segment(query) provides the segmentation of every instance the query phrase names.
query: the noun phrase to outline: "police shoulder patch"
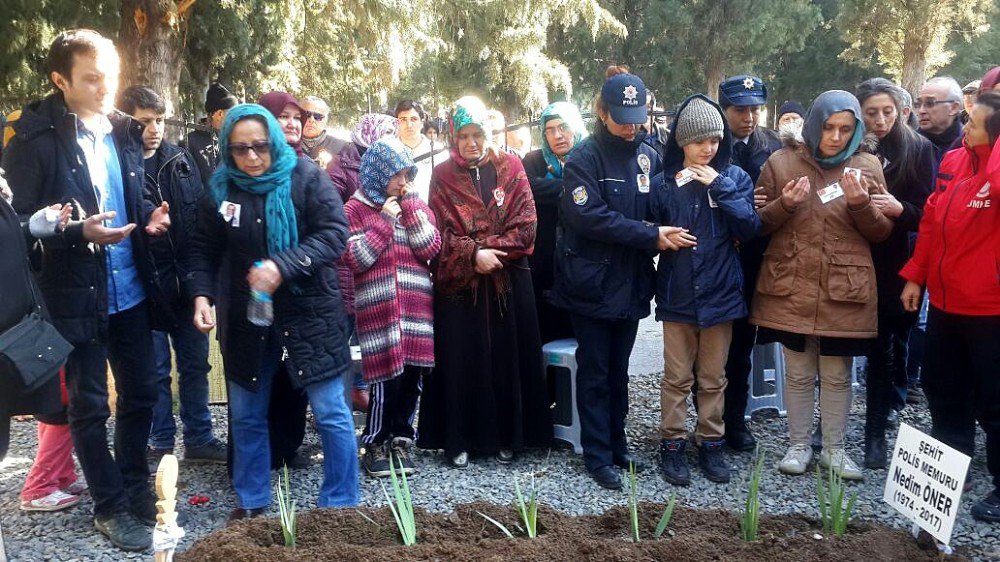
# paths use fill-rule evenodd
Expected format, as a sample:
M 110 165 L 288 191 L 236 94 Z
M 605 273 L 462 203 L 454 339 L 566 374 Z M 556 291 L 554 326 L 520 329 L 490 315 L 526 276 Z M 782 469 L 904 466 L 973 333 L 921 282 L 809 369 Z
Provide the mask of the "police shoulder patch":
M 586 204 L 588 200 L 588 194 L 586 188 L 583 186 L 578 186 L 571 192 L 572 194 L 573 200 L 576 205 L 582 206 Z

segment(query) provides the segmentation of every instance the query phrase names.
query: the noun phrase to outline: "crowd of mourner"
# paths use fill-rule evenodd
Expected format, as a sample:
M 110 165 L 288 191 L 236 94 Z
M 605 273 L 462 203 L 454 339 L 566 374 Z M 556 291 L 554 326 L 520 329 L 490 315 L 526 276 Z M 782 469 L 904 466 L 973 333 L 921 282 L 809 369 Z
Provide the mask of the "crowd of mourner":
M 813 460 L 852 481 L 887 467 L 887 426 L 905 404 L 926 399 L 934 437 L 972 457 L 977 422 L 986 433 L 986 460 L 996 489 L 1000 481 L 1000 66 L 964 88 L 950 76 L 930 79 L 914 95 L 883 77 L 821 93 L 808 105 L 784 102 L 767 127 L 768 85 L 751 74 L 728 77 L 711 95 L 693 94 L 664 112 L 640 78 L 622 66 L 607 67 L 602 90 L 585 111 L 566 101 L 551 103 L 539 116 L 536 150 L 524 129 L 506 128 L 503 115 L 472 95 L 455 100 L 443 121 L 427 115 L 419 100 L 400 100 L 391 113 L 362 114 L 349 136 L 334 134 L 326 101 L 274 90 L 244 104 L 219 83 L 208 87 L 204 122 L 176 145 L 166 140 L 163 94 L 141 84 L 117 92 L 119 57 L 111 41 L 90 30 L 69 30 L 52 42 L 46 64 L 54 92 L 9 116 L 2 152 L 0 362 L 5 453 L 11 415 L 34 414 L 38 423 L 38 452 L 21 493 L 21 510 L 54 511 L 74 506 L 89 489 L 96 528 L 122 550 L 148 549 L 157 512 L 149 474 L 175 445 L 173 381 L 177 387 L 184 462 L 226 463 L 238 507 L 230 520 L 261 516 L 272 503 L 272 468 L 314 463 L 302 447 L 308 407 L 323 450 L 319 507 L 354 506 L 360 502 L 360 478 L 414 472 L 411 447 L 443 451 L 442 463 L 459 470 L 488 456 L 505 465 L 527 450 L 552 446 L 553 384 L 547 379 L 542 346 L 557 340 L 576 340 L 576 402 L 585 469 L 597 486 L 619 490 L 630 463 L 642 470 L 627 441 L 629 361 L 640 321 L 653 311 L 664 332 L 658 470 L 671 485 L 687 486 L 694 477 L 729 482 L 728 450 L 753 451 L 757 443 L 745 420 L 754 345 L 779 343 L 784 361 L 787 449 L 777 468 L 786 475 L 804 475 Z M 867 357 L 863 456 L 860 466 L 845 450 L 854 357 Z M 227 440 L 217 438 L 209 406 L 209 333 L 220 343 L 227 391 Z M 1000 489 L 972 506 L 975 519 L 1000 523 Z M 116 392 L 114 436 L 109 445 L 108 366 Z M 352 409 L 367 413 L 365 428 L 356 438 Z M 693 431 L 688 430 L 688 397 L 697 405 Z M 351 345 L 360 348 L 360 375 L 352 360 Z

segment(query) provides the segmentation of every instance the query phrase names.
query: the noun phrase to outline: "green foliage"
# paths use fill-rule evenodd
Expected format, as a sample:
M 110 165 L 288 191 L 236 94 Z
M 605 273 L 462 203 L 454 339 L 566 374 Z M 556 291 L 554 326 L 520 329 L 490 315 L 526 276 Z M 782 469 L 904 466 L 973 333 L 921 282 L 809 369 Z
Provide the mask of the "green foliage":
M 822 478 L 819 465 L 816 469 L 816 480 L 818 508 L 824 532 L 833 534 L 838 537 L 843 536 L 850 520 L 857 497 L 857 492 L 852 493 L 845 507 L 844 502 L 846 491 L 841 475 L 832 465 L 828 467 L 828 473 L 826 483 Z
M 283 470 L 284 474 L 283 485 L 282 487 L 282 478 L 280 474 L 276 486 L 276 492 L 279 509 L 279 519 L 286 548 L 287 547 L 296 548 L 296 543 L 297 521 L 296 506 L 295 501 L 291 499 L 289 474 L 287 465 L 285 465 Z
M 670 522 L 676 505 L 677 497 L 675 492 L 671 497 L 658 523 L 654 533 L 655 538 L 660 538 Z
M 918 90 L 925 77 L 948 62 L 954 54 L 946 48 L 949 38 L 956 34 L 962 34 L 967 40 L 987 31 L 987 17 L 994 8 L 994 0 L 883 0 L 876 2 L 868 0 L 845 0 L 837 25 L 849 46 L 841 55 L 849 60 L 863 62 L 877 61 L 888 69 L 890 75 L 901 81 L 902 85 L 912 92 Z
M 1000 63 L 1000 5 L 995 5 L 988 19 L 989 30 L 983 34 L 970 39 L 961 34 L 953 35 L 947 46 L 948 50 L 953 51 L 955 54 L 950 63 L 940 69 L 938 74 L 953 76 L 963 85 L 970 81 L 981 78 L 985 72 Z
M 632 538 L 635 543 L 641 542 L 640 535 L 638 511 L 638 504 L 637 481 L 634 463 L 629 462 L 629 498 L 628 505 Z
M 764 454 L 758 449 L 755 453 L 755 458 L 754 467 L 749 479 L 747 493 L 744 507 L 741 511 L 741 519 L 740 523 L 741 537 L 745 542 L 752 542 L 757 540 L 759 535 L 760 502 L 759 495 L 760 482 L 763 470 L 764 462 Z
M 402 464 L 397 468 L 392 456 L 390 456 L 390 476 L 394 499 L 389 494 L 384 483 L 380 481 L 387 501 L 400 533 L 404 546 L 410 546 L 416 544 L 416 535 L 415 520 L 411 495 L 406 476 L 402 469 Z
M 534 539 L 537 535 L 537 513 L 538 509 L 537 494 L 537 490 L 535 484 L 534 475 L 531 476 L 531 488 L 527 503 L 521 490 L 517 477 L 514 477 L 514 484 L 516 496 L 516 508 L 525 526 L 525 531 L 529 538 Z

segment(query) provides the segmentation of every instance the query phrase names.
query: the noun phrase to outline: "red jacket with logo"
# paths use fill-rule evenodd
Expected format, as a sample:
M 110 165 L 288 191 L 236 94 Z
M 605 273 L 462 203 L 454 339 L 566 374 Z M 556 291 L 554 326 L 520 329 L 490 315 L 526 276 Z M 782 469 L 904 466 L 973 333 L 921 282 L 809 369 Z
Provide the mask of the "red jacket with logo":
M 972 148 L 964 147 L 948 152 L 940 165 L 935 192 L 928 198 L 920 225 L 914 256 L 899 273 L 907 280 L 927 286 L 931 303 L 937 308 L 949 313 L 973 316 L 1000 316 L 1000 141 L 993 146 L 983 145 Z

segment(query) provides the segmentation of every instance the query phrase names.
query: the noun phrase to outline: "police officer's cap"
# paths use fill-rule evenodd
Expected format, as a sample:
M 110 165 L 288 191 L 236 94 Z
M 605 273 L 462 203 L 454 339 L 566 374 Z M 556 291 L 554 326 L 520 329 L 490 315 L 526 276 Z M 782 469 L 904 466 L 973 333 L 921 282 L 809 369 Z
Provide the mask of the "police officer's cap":
M 767 88 L 760 78 L 748 75 L 739 75 L 724 79 L 719 86 L 719 102 L 722 107 L 737 106 L 759 106 L 767 103 Z

